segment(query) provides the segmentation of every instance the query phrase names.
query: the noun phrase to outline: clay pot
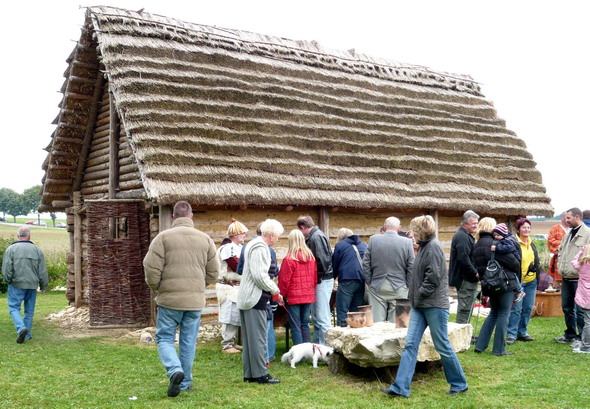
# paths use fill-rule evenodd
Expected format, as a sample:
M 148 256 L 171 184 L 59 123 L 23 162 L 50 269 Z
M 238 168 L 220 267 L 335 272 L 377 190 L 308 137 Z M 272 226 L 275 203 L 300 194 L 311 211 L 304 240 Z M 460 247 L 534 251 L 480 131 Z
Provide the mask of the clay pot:
M 359 311 L 365 313 L 365 325 L 363 326 L 372 326 L 373 324 L 372 306 L 370 305 L 361 305 L 363 306 L 358 306 Z
M 366 317 L 364 312 L 349 312 L 348 311 L 346 320 L 345 320 L 350 327 L 357 328 L 365 326 L 366 321 Z

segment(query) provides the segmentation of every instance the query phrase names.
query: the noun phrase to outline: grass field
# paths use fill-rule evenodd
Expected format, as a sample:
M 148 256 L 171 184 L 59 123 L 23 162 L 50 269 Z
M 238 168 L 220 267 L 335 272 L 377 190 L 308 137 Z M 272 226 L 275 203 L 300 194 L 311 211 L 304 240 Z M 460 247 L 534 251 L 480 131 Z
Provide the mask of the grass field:
M 60 251 L 69 251 L 69 235 L 65 228 L 61 228 L 43 227 L 31 226 L 31 240 L 46 252 Z M 16 240 L 16 236 L 18 229 L 22 224 L 0 223 L 0 238 L 4 238 Z
M 0 407 L 6 408 L 287 408 L 291 409 L 328 408 L 587 408 L 590 397 L 587 374 L 590 355 L 573 354 L 569 346 L 553 342 L 553 337 L 562 334 L 563 318 L 532 318 L 529 329 L 536 342 L 519 342 L 507 348 L 516 355 L 501 357 L 492 356 L 489 351 L 477 355 L 471 350 L 458 355 L 470 384 L 467 394 L 447 396 L 448 387 L 442 371 L 415 374 L 410 399 L 392 399 L 379 392 L 380 380 L 346 375 L 332 375 L 324 363 L 316 370 L 308 362 L 300 363 L 295 370 L 277 360 L 271 364 L 270 373 L 282 380 L 281 384 L 272 386 L 242 383 L 241 355 L 223 355 L 217 342 L 198 345 L 194 371 L 194 390 L 173 399 L 166 397 L 167 379 L 158 358 L 156 344 L 140 344 L 137 339 L 114 335 L 108 336 L 80 337 L 75 331 L 63 331 L 44 318 L 49 314 L 64 308 L 67 304 L 63 292 L 39 294 L 32 340 L 20 345 L 15 343 L 16 333 L 7 312 L 5 295 L 0 296 Z M 285 351 L 284 339 L 278 338 L 277 358 Z

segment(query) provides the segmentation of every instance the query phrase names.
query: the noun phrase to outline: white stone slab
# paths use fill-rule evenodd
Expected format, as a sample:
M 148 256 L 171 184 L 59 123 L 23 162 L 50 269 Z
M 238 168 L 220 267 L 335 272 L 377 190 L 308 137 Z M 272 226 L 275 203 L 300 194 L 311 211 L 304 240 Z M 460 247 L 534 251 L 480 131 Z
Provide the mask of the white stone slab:
M 364 367 L 376 367 L 395 366 L 399 364 L 407 335 L 407 328 L 396 328 L 395 324 L 387 322 L 378 322 L 369 327 L 356 328 L 346 327 L 335 327 L 327 330 L 325 342 L 346 358 L 352 363 Z M 455 351 L 460 352 L 466 351 L 470 346 L 473 327 L 469 324 L 459 324 L 448 322 L 449 339 Z M 418 354 L 418 361 L 435 361 L 440 360 L 440 355 L 435 351 L 429 328 L 427 328 L 422 339 Z

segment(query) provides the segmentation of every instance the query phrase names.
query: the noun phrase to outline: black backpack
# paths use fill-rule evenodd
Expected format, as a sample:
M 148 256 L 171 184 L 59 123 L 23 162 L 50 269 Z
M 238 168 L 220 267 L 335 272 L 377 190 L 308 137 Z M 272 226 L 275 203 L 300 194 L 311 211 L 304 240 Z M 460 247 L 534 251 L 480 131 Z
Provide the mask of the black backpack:
M 487 296 L 506 293 L 510 290 L 510 282 L 506 273 L 502 266 L 495 260 L 495 251 L 492 251 L 491 259 L 489 260 L 485 271 L 481 281 L 482 293 Z

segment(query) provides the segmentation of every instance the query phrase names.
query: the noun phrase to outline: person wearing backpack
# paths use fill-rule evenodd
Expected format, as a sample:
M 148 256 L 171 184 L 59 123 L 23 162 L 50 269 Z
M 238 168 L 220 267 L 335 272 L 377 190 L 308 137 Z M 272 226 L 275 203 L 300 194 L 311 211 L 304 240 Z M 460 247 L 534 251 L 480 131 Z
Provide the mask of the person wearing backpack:
M 482 327 L 475 346 L 475 352 L 480 353 L 486 350 L 489 344 L 492 334 L 495 330 L 492 354 L 496 356 L 510 355 L 514 353 L 506 350 L 506 333 L 514 295 L 509 286 L 505 290 L 483 295 L 489 295 L 490 312 Z M 492 247 L 496 244 L 492 233 L 497 224 L 494 218 L 484 217 L 479 221 L 476 233 L 477 241 L 472 252 L 472 261 L 480 277 L 485 281 L 486 268 L 492 256 Z M 518 274 L 520 270 L 520 263 L 513 253 L 495 253 L 495 259 L 512 282 L 518 282 Z

